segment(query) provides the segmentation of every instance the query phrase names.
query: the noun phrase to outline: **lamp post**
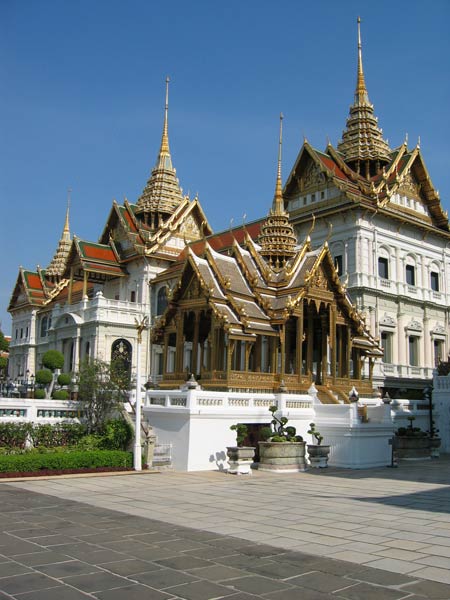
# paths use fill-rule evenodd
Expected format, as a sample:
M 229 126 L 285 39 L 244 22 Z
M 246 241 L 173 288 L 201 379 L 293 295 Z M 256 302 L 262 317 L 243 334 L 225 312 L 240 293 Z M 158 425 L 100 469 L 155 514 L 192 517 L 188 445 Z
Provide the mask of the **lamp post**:
M 140 357 L 142 338 L 142 331 L 148 327 L 148 317 L 146 316 L 139 319 L 135 317 L 135 325 L 137 332 L 136 363 L 136 383 L 135 406 L 135 432 L 134 455 L 134 470 L 138 471 L 142 471 L 142 456 L 141 433 L 141 400 L 140 367 L 141 355 Z

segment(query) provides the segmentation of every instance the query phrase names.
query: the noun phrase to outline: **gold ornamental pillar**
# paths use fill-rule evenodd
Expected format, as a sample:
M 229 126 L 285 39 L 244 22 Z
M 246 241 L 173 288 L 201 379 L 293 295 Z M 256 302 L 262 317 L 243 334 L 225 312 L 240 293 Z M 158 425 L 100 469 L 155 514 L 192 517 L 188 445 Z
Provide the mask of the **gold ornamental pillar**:
M 83 295 L 82 293 L 83 300 L 86 296 L 87 298 L 87 294 L 88 276 L 88 272 L 86 271 L 84 271 L 83 284 Z
M 310 376 L 312 375 L 313 353 L 313 343 L 314 339 L 313 322 L 313 317 L 310 303 L 307 306 L 307 354 L 306 369 L 306 373 Z
M 297 371 L 299 382 L 301 381 L 302 373 L 302 369 L 303 355 L 302 357 L 303 343 L 304 328 L 303 323 L 303 301 L 302 301 L 296 312 L 297 319 L 296 326 L 296 353 Z
M 326 314 L 322 314 L 321 317 L 321 381 L 324 385 L 326 380 L 327 375 L 328 355 L 328 346 L 327 342 L 328 336 L 328 320 Z
M 68 292 L 68 304 L 71 305 L 72 303 L 73 282 L 74 269 L 72 266 L 70 269 L 69 289 Z
M 329 311 L 330 319 L 330 331 L 329 340 L 331 352 L 331 374 L 333 383 L 337 382 L 336 381 L 336 320 L 336 305 L 330 305 L 330 313 Z
M 198 374 L 197 365 L 198 367 L 198 351 L 199 329 L 199 319 L 200 315 L 197 311 L 194 314 L 194 332 L 192 346 L 192 353 L 191 370 L 195 376 Z

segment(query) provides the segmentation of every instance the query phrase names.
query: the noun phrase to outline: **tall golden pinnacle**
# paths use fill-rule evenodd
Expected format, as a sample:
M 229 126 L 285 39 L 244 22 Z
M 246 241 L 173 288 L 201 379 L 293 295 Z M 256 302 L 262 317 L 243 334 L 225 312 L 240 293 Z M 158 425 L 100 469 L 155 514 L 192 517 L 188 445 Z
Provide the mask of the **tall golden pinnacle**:
M 368 93 L 365 82 L 362 60 L 361 26 L 361 19 L 358 15 L 357 21 L 358 37 L 358 57 L 357 78 L 357 82 L 355 94 L 355 102 L 365 103 L 369 103 Z
M 165 108 L 163 130 L 161 145 L 160 153 L 170 154 L 168 134 L 168 113 L 169 83 L 170 79 L 167 75 L 166 80 L 166 85 Z
M 68 239 L 70 242 L 70 236 L 69 217 L 72 188 L 69 188 L 68 191 L 67 203 L 66 214 L 65 222 L 63 230 L 62 236 L 64 239 Z
M 283 115 L 284 114 L 280 113 L 279 143 L 278 157 L 277 174 L 276 184 L 273 205 L 273 213 L 279 215 L 284 214 L 284 210 L 282 190 L 281 170 L 282 150 L 282 129 Z

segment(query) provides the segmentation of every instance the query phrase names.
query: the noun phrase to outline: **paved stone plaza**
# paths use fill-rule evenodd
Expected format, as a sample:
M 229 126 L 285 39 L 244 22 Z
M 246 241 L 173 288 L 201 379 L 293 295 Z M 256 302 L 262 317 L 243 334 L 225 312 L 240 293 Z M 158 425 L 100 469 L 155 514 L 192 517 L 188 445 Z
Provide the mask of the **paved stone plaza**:
M 248 600 L 262 598 L 269 600 L 322 600 L 421 599 L 450 599 L 450 458 L 403 464 L 397 469 L 384 468 L 360 471 L 330 469 L 289 475 L 256 472 L 251 476 L 232 476 L 221 472 L 177 473 L 173 472 L 43 479 L 0 483 L 0 598 L 29 600 L 134 599 L 159 600 L 170 599 L 203 600 L 211 599 Z

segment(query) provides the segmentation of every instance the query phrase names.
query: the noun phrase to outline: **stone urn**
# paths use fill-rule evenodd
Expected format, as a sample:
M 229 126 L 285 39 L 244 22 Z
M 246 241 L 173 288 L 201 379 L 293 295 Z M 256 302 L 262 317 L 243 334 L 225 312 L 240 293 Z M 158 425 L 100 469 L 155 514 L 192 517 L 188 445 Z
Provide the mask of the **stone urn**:
M 229 467 L 227 471 L 230 474 L 235 474 L 239 475 L 244 474 L 252 475 L 251 466 L 252 466 L 255 452 L 255 447 L 245 446 L 232 446 L 227 448 L 227 452 Z
M 427 436 L 404 436 L 394 435 L 394 449 L 398 459 L 415 460 L 430 458 L 431 451 L 430 448 L 430 438 Z
M 439 458 L 440 456 L 441 438 L 439 437 L 431 437 L 429 438 L 430 448 L 431 458 Z
M 265 442 L 258 442 L 260 459 L 258 470 L 284 473 L 289 472 L 302 472 L 306 470 L 305 451 L 306 442 L 277 442 L 267 441 Z
M 330 451 L 330 445 L 308 445 L 308 454 L 310 466 L 313 468 L 324 468 L 328 467 L 328 459 Z

